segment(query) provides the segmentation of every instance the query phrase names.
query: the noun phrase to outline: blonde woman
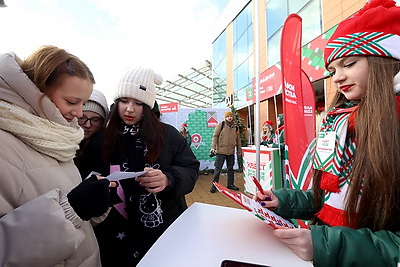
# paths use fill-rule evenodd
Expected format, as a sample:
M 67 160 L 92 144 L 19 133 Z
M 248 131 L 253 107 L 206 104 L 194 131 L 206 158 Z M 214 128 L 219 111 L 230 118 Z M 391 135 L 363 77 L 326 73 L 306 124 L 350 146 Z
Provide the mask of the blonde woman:
M 106 212 L 109 205 L 109 181 L 105 179 L 99 180 L 95 177 L 82 181 L 73 159 L 83 137 L 83 130 L 78 126 L 77 118 L 82 116 L 82 105 L 87 101 L 93 90 L 94 79 L 90 70 L 80 59 L 64 50 L 53 46 L 44 46 L 33 53 L 26 59 L 22 61 L 13 53 L 0 54 L 0 139 L 2 143 L 0 153 L 0 261 L 2 266 L 100 266 L 99 250 L 91 225 L 87 221 Z

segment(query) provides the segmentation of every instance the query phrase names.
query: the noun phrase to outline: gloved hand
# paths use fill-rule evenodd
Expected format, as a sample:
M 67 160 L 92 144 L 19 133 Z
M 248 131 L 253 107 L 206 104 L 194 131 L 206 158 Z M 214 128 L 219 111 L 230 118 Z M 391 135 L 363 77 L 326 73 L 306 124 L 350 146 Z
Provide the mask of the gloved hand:
M 93 217 L 98 217 L 106 212 L 110 204 L 110 195 L 109 186 L 110 182 L 106 179 L 102 179 L 98 180 L 95 174 L 90 177 L 91 178 L 86 179 L 67 194 L 68 200 L 70 204 L 78 216 L 83 220 L 89 220 Z
M 123 202 L 121 198 L 119 196 L 117 192 L 117 189 L 119 185 L 118 182 L 116 187 L 111 187 L 109 188 L 110 194 L 110 201 L 109 205 L 110 207 Z

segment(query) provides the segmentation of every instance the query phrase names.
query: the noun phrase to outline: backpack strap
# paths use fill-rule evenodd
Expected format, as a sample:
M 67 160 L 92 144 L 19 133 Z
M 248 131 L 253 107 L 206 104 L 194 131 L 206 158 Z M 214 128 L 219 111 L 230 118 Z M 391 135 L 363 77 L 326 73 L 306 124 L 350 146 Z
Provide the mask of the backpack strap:
M 222 124 L 221 127 L 221 132 L 222 130 L 223 129 L 225 125 L 225 121 L 222 121 L 221 124 Z M 236 130 L 238 133 L 239 129 L 239 127 L 237 124 L 236 126 Z

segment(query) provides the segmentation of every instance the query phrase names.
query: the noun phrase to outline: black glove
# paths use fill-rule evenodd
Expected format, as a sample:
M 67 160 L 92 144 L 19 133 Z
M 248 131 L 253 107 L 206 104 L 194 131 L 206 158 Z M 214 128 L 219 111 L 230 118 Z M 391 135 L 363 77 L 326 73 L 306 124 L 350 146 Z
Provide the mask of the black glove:
M 106 179 L 102 179 L 98 180 L 95 174 L 90 177 L 91 178 L 86 179 L 72 190 L 67 196 L 70 204 L 79 217 L 83 220 L 88 220 L 94 217 L 98 217 L 104 214 L 107 210 L 110 204 L 110 195 L 109 186 L 110 182 Z
M 116 181 L 117 185 L 117 187 L 113 187 L 109 188 L 110 194 L 110 207 L 123 202 L 119 196 L 117 192 L 117 189 L 119 185 Z

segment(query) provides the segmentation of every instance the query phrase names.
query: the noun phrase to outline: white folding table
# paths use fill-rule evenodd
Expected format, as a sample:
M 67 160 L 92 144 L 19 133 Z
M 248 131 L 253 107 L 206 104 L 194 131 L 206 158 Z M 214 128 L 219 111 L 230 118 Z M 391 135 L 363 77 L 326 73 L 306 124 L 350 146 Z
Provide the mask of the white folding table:
M 138 264 L 139 267 L 209 267 L 219 267 L 223 260 L 234 260 L 276 267 L 299 266 L 313 266 L 310 262 L 302 260 L 285 245 L 272 235 L 272 228 L 264 222 L 246 210 L 206 204 L 196 202 L 189 207 L 164 233 L 156 242 Z

